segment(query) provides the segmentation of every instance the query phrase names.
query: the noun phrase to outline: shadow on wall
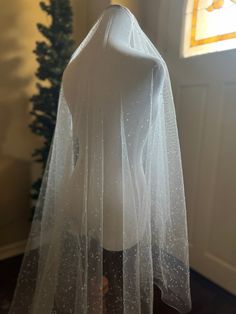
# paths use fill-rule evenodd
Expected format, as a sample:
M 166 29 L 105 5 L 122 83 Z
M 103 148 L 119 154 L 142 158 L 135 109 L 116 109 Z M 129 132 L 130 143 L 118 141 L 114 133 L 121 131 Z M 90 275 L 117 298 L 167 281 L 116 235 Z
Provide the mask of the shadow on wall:
M 28 98 L 26 90 L 32 78 L 25 76 L 24 61 L 22 54 L 24 48 L 21 42 L 24 37 L 24 33 L 21 32 L 19 17 L 21 9 L 17 4 L 21 1 L 15 1 L 13 6 L 6 2 L 1 5 L 1 11 L 0 28 L 2 32 L 0 42 L 0 65 L 2 74 L 0 77 L 1 95 L 0 100 L 1 120 L 5 120 L 5 130 L 2 130 L 2 123 L 1 126 L 1 133 L 5 132 L 5 138 L 4 142 L 1 141 L 0 146 L 1 144 L 0 150 L 7 155 L 13 156 L 17 158 L 26 159 L 27 153 L 24 151 L 27 144 L 22 135 L 27 137 L 29 132 L 27 126 L 29 117 L 28 112 Z M 8 111 L 7 117 L 3 115 Z
M 5 246 L 22 240 L 26 238 L 29 230 L 29 208 L 30 171 L 31 137 L 27 126 L 29 121 L 29 116 L 28 109 L 29 105 L 27 89 L 33 78 L 25 74 L 27 67 L 22 56 L 24 48 L 23 43 L 25 39 L 20 19 L 22 7 L 21 1 L 18 0 L 13 3 L 5 1 L 1 4 L 0 19 L 1 38 L 0 39 L 0 66 L 1 70 L 0 83 L 1 88 L 0 91 L 0 260 L 2 257 L 2 250 L 8 256 Z M 30 56 L 25 55 L 25 59 Z

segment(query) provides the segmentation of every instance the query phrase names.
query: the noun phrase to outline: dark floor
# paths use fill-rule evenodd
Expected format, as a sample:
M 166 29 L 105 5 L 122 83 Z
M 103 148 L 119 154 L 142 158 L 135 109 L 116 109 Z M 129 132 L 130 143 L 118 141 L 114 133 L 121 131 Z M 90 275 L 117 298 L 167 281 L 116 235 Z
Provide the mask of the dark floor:
M 191 271 L 191 288 L 193 308 L 191 312 L 193 314 L 236 314 L 236 297 L 228 293 L 224 290 L 212 283 L 195 272 Z M 7 314 L 13 292 L 22 257 L 19 256 L 0 262 L 0 314 Z M 171 314 L 178 313 L 177 311 L 167 306 L 160 301 L 160 295 L 159 291 L 155 288 L 155 297 L 154 308 L 158 308 L 158 313 L 156 309 L 154 313 L 163 314 Z

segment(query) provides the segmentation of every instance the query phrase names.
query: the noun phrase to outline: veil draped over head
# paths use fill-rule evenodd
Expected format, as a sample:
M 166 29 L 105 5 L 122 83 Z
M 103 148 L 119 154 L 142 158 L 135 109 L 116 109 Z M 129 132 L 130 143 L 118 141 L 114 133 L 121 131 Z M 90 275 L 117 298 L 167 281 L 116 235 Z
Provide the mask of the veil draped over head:
M 120 139 L 122 184 L 123 244 L 120 251 L 109 251 L 103 244 L 103 231 L 105 227 L 103 219 L 104 193 L 104 148 L 105 144 L 103 125 L 104 116 L 102 111 L 95 107 L 95 114 L 89 115 L 86 106 L 80 106 L 80 98 L 75 113 L 71 111 L 65 98 L 62 84 L 55 131 L 30 234 L 11 307 L 10 314 L 75 314 L 97 314 L 102 313 L 123 314 L 153 313 L 153 283 L 161 289 L 162 300 L 182 313 L 187 313 L 191 307 L 189 276 L 188 245 L 184 189 L 180 150 L 175 112 L 168 70 L 165 63 L 159 53 L 141 29 L 133 15 L 125 8 L 133 20 L 128 47 L 155 59 L 158 66 L 145 81 L 142 86 L 142 90 L 145 95 L 145 100 L 138 94 L 128 101 L 137 102 L 142 101 L 148 111 L 149 119 L 140 122 L 138 126 L 147 128 L 147 134 L 144 143 L 137 137 L 135 141 L 137 146 L 142 145 L 142 158 L 140 164 L 145 177 L 145 185 L 141 190 L 135 187 L 140 183 L 135 181 L 135 170 L 130 162 L 128 125 L 125 99 L 122 98 L 122 90 L 119 91 L 120 103 L 120 129 L 117 135 Z M 80 54 L 93 37 L 101 21 L 101 17 L 72 56 L 70 62 Z M 129 248 L 130 224 L 135 232 L 135 243 Z M 105 296 L 102 288 L 103 276 L 108 278 L 109 288 Z M 89 140 L 91 129 L 96 129 L 96 139 Z M 78 183 L 79 173 L 83 173 L 83 180 Z M 158 70 L 162 72 L 161 81 L 157 74 Z M 88 90 L 88 97 L 92 98 L 92 91 Z M 95 209 L 89 205 L 95 201 Z M 78 125 L 83 132 L 78 134 Z

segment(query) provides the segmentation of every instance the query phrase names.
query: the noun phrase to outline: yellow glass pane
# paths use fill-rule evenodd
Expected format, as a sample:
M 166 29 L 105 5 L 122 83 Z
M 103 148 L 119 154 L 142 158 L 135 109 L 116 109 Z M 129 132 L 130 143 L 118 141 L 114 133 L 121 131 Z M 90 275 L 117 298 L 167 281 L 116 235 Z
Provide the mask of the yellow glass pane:
M 189 0 L 186 5 L 184 47 L 184 56 L 205 53 L 227 49 L 231 49 L 236 47 L 236 0 Z M 231 46 L 228 42 L 224 47 L 224 41 L 228 41 L 231 40 Z M 221 42 L 221 45 L 217 44 L 214 50 L 214 43 L 218 43 Z M 191 19 L 188 17 L 191 13 Z M 207 45 L 209 45 L 209 49 L 207 49 Z M 197 51 L 196 47 L 200 47 Z

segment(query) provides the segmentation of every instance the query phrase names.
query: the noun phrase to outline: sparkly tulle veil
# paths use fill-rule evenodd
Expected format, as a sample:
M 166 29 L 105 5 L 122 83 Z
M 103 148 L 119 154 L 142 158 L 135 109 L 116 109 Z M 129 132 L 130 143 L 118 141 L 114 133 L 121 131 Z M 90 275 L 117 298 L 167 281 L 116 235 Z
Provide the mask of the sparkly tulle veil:
M 155 60 L 156 65 L 143 83 L 141 89 L 129 99 L 125 98 L 122 89 L 116 92 L 120 102 L 119 110 L 120 118 L 118 136 L 120 140 L 122 199 L 122 215 L 123 219 L 122 246 L 119 251 L 110 251 L 104 244 L 104 232 L 106 226 L 103 217 L 106 184 L 104 174 L 106 167 L 104 160 L 104 150 L 106 145 L 103 108 L 95 108 L 94 114 L 88 114 L 87 106 L 80 106 L 80 97 L 73 112 L 66 101 L 62 84 L 60 93 L 56 126 L 34 218 L 10 311 L 9 314 L 76 314 L 97 314 L 101 313 L 124 314 L 153 313 L 153 283 L 159 287 L 163 301 L 175 308 L 181 313 L 187 313 L 191 307 L 189 276 L 188 245 L 185 200 L 181 158 L 174 106 L 168 69 L 160 54 L 141 29 L 131 12 L 123 8 L 133 21 L 130 33 L 129 48 Z M 127 102 L 143 102 L 148 119 L 139 116 L 134 131 L 132 143 L 127 131 L 129 124 L 127 108 Z M 102 19 L 102 15 L 82 43 L 71 57 L 71 62 L 82 53 L 94 35 Z M 133 166 L 130 151 L 134 144 L 142 151 L 140 163 Z M 141 169 L 145 178 L 145 185 L 140 188 L 136 175 Z M 105 297 L 102 288 L 103 275 L 108 278 L 109 290 Z M 139 137 L 139 128 L 146 128 L 146 138 Z M 92 103 L 95 98 L 91 89 L 88 88 L 88 96 Z M 88 82 L 94 73 L 88 73 L 86 80 L 88 86 L 93 86 Z M 92 130 L 96 130 L 96 138 L 90 138 Z M 130 234 L 131 224 L 133 241 Z

